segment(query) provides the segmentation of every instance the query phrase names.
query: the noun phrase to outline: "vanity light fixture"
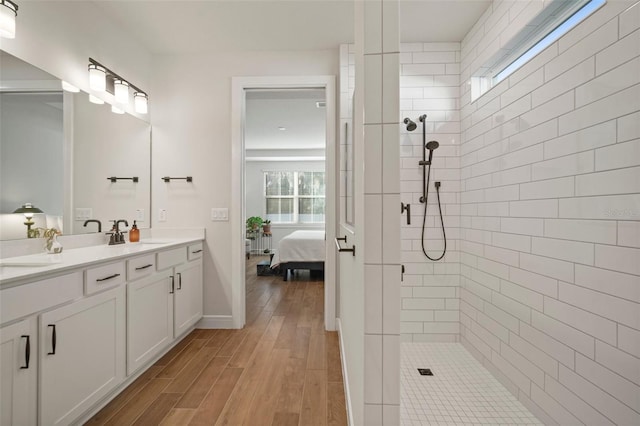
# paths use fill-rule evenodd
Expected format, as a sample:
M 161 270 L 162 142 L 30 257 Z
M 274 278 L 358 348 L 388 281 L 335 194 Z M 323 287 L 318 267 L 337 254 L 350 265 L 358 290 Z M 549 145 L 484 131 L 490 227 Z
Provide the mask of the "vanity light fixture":
M 102 92 L 106 90 L 106 69 L 102 67 L 92 63 L 88 65 L 89 75 L 89 85 L 91 89 L 98 92 Z
M 105 103 L 104 100 L 101 99 L 93 95 L 89 94 L 89 101 L 92 103 L 99 105 L 101 105 Z
M 32 219 L 34 214 L 39 213 L 43 213 L 43 211 L 29 203 L 25 203 L 23 206 L 15 210 L 13 213 L 21 213 L 25 216 L 26 220 L 23 224 L 27 226 L 27 234 L 30 239 L 32 234 L 30 233 L 31 227 L 35 224 Z
M 135 92 L 134 95 L 134 101 L 135 111 L 140 114 L 147 114 L 148 112 L 148 96 L 143 92 Z
M 63 90 L 73 93 L 77 93 L 80 92 L 80 89 L 76 87 L 65 81 L 62 81 L 61 85 Z
M 117 102 L 124 105 L 128 104 L 129 98 L 129 83 L 123 80 L 119 79 L 114 79 L 114 95 Z
M 129 102 L 129 88 L 134 89 L 134 100 L 135 112 L 141 114 L 147 114 L 148 110 L 148 95 L 143 91 L 117 74 L 91 58 L 89 60 L 90 86 L 92 90 L 101 91 L 106 91 L 113 94 L 116 103 L 120 105 L 127 105 Z M 104 88 L 100 89 L 92 85 L 93 78 L 92 73 L 97 75 L 99 69 L 104 75 L 104 79 L 100 81 L 104 82 Z M 113 106 L 111 111 L 120 114 L 124 113 L 123 109 L 119 107 Z M 97 82 L 97 77 L 95 77 Z
M 16 24 L 17 12 L 18 8 L 17 4 L 10 0 L 0 0 L 0 37 L 3 37 L 11 39 L 15 39 Z

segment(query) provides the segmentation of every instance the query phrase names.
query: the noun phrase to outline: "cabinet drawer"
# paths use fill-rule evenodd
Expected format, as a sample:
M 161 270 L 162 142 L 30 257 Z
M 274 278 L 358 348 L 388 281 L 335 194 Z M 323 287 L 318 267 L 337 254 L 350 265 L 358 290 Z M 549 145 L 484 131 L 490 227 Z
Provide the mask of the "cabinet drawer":
M 155 264 L 156 266 L 155 254 L 149 254 L 147 255 L 141 256 L 133 258 L 127 261 L 127 277 L 128 281 L 130 281 L 144 277 L 149 275 L 155 272 Z
M 188 260 L 193 260 L 201 258 L 203 253 L 203 246 L 202 242 L 200 243 L 199 243 L 188 246 Z
M 86 270 L 85 281 L 85 292 L 87 295 L 123 284 L 125 281 L 125 265 L 123 261 L 120 261 L 89 269 Z
M 163 270 L 185 262 L 186 262 L 187 258 L 187 251 L 185 246 L 178 248 L 164 251 L 157 253 L 157 270 Z
M 83 284 L 82 279 L 82 272 L 78 271 L 73 273 L 6 289 L 0 290 L 0 323 L 4 324 L 8 322 L 73 300 L 82 297 Z

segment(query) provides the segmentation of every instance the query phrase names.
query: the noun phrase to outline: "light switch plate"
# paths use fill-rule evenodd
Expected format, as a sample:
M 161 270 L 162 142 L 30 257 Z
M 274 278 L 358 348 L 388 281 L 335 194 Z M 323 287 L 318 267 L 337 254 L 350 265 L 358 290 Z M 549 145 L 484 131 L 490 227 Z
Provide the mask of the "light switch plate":
M 136 209 L 135 220 L 138 222 L 143 222 L 145 219 L 145 213 L 144 209 Z
M 167 220 L 167 210 L 165 209 L 159 209 L 158 221 L 161 222 L 166 222 Z
M 211 221 L 227 221 L 229 220 L 228 213 L 228 208 L 212 208 L 211 211 L 211 216 L 210 214 Z
M 91 219 L 93 215 L 92 210 L 92 208 L 76 208 L 75 211 L 75 220 L 81 221 Z

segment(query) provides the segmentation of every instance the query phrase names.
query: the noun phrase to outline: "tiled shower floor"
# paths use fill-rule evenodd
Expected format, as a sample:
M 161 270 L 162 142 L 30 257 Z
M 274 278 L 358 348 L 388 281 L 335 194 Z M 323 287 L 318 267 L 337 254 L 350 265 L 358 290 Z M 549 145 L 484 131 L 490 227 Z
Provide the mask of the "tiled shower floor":
M 525 407 L 500 383 L 459 343 L 401 343 L 401 422 L 402 426 L 417 425 L 461 425 L 466 424 L 501 425 L 543 425 L 540 421 Z M 416 368 L 430 368 L 434 376 L 420 376 Z

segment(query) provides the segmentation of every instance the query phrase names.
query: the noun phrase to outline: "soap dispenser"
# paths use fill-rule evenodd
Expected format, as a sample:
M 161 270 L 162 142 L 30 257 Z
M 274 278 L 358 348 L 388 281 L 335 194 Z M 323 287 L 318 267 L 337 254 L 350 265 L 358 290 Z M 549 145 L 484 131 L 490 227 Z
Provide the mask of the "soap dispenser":
M 130 242 L 138 242 L 140 238 L 140 232 L 138 228 L 135 219 L 132 226 L 132 227 L 129 232 L 129 236 Z

